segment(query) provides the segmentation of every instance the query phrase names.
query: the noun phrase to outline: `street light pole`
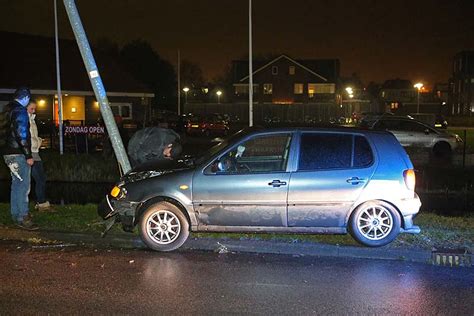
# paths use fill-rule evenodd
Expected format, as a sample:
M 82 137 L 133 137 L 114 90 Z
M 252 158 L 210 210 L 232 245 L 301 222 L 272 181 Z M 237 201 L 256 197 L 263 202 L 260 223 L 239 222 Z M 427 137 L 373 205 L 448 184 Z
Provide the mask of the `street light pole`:
M 91 83 L 96 98 L 99 103 L 100 111 L 104 121 L 116 157 L 122 169 L 123 173 L 127 173 L 132 169 L 127 155 L 111 109 L 109 103 L 106 92 L 93 55 L 74 0 L 63 0 L 64 5 L 72 28 Z
M 420 108 L 419 110 L 420 104 L 420 91 L 423 87 L 423 83 L 419 82 L 415 84 L 414 87 L 415 88 L 417 89 L 417 114 L 420 113 Z
M 190 89 L 188 87 L 184 87 L 183 90 L 185 93 L 185 101 L 184 106 L 186 111 L 187 101 L 187 95 Z
M 220 98 L 222 94 L 222 91 L 218 90 L 216 93 L 218 102 L 219 105 L 220 103 Z
M 57 84 L 58 106 L 58 116 L 59 138 L 59 143 L 60 155 L 63 155 L 64 151 L 63 132 L 63 112 L 62 99 L 61 84 L 60 75 L 59 50 L 58 27 L 57 4 L 57 0 L 54 0 L 54 7 L 55 29 L 55 40 L 56 62 L 56 70 Z M 53 109 L 54 107 L 54 100 L 53 102 Z
M 249 126 L 252 127 L 253 125 L 253 70 L 252 49 L 252 0 L 249 0 Z
M 417 93 L 417 114 L 420 113 L 419 107 L 420 105 L 420 91 L 418 88 Z
M 181 94 L 180 81 L 180 51 L 178 48 L 177 53 L 177 112 L 179 117 L 181 114 L 181 102 L 180 98 Z

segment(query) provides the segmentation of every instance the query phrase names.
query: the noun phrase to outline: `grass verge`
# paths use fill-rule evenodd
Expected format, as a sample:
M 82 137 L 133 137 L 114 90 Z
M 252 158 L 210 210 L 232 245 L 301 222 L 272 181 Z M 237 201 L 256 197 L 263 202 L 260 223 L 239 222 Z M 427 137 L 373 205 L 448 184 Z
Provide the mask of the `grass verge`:
M 418 235 L 402 234 L 390 245 L 391 247 L 432 249 L 433 248 L 465 248 L 474 249 L 474 216 L 458 217 L 449 217 L 426 213 L 422 213 L 415 220 L 415 224 L 421 227 L 422 232 Z M 96 212 L 97 206 L 93 204 L 79 205 L 56 206 L 57 213 L 40 213 L 32 210 L 34 220 L 42 229 L 63 232 L 98 233 L 103 231 L 101 221 Z M 313 242 L 353 246 L 358 245 L 350 235 L 315 235 L 293 234 L 273 234 L 269 233 L 263 234 L 225 233 L 193 233 L 191 237 L 200 238 L 237 239 L 244 240 L 270 240 L 290 242 Z M 0 203 L 0 226 L 14 226 L 10 213 L 9 204 Z M 117 233 L 122 231 L 118 224 L 111 230 Z

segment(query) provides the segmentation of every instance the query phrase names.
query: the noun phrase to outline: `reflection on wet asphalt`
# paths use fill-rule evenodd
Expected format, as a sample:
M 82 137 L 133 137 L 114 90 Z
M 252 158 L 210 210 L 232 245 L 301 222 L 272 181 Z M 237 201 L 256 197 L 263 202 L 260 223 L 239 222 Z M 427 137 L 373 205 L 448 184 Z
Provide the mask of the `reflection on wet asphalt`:
M 136 314 L 140 313 L 157 314 L 222 314 L 226 313 L 287 314 L 416 314 L 420 315 L 443 314 L 469 315 L 473 313 L 474 293 L 474 270 L 465 268 L 456 269 L 401 262 L 266 255 L 224 254 L 192 252 L 158 253 L 140 250 L 128 251 L 80 248 L 36 248 L 22 244 L 0 242 L 0 313 L 71 313 Z

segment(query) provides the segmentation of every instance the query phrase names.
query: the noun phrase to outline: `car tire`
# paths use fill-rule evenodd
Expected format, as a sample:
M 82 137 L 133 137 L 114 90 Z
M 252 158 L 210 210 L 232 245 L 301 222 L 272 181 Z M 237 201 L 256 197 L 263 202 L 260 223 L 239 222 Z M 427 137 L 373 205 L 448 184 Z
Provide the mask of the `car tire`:
M 147 247 L 153 250 L 163 252 L 172 251 L 180 247 L 187 239 L 189 235 L 189 223 L 186 217 L 180 209 L 175 205 L 171 203 L 163 201 L 149 206 L 144 211 L 140 219 L 139 226 L 140 237 Z
M 433 148 L 433 152 L 435 156 L 440 157 L 448 157 L 451 155 L 452 151 L 452 149 L 449 143 L 442 141 L 437 143 L 436 143 Z
M 360 205 L 353 211 L 349 220 L 349 231 L 353 238 L 360 243 L 366 246 L 373 247 L 383 246 L 391 242 L 396 238 L 400 231 L 401 223 L 401 219 L 399 213 L 391 204 L 381 201 L 369 201 Z

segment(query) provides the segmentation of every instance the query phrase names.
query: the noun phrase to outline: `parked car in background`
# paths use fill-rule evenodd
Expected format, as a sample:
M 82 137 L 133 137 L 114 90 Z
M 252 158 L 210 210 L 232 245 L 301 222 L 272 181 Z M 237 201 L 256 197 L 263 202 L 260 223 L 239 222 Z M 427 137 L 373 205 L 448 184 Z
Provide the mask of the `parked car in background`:
M 417 233 L 421 230 L 413 224 L 413 217 L 418 213 L 421 203 L 415 191 L 415 173 L 408 155 L 391 133 L 349 129 L 281 128 L 277 129 L 254 129 L 244 130 L 223 141 L 196 159 L 158 162 L 139 166 L 125 175 L 106 197 L 106 201 L 99 206 L 99 214 L 110 221 L 118 220 L 126 231 L 131 231 L 138 225 L 141 238 L 149 248 L 159 251 L 169 251 L 179 248 L 187 239 L 190 231 L 307 233 L 350 234 L 363 245 L 374 247 L 389 244 L 401 232 Z
M 224 136 L 228 134 L 229 128 L 227 122 L 223 119 L 221 115 L 216 113 L 214 114 L 206 115 L 202 117 L 198 116 L 193 116 L 189 118 L 186 127 L 186 133 L 189 135 L 204 135 L 208 136 L 213 135 L 219 135 Z
M 394 115 L 393 113 L 389 112 L 361 112 L 359 116 L 358 126 L 366 128 L 370 127 L 378 120 L 382 117 L 389 116 L 389 117 Z
M 153 116 L 153 120 L 151 122 L 151 126 L 156 126 L 162 128 L 167 128 L 175 130 L 178 128 L 179 116 L 175 112 L 164 110 L 160 110 L 155 112 Z
M 369 128 L 375 130 L 380 130 L 391 131 L 403 147 L 414 147 L 430 149 L 433 153 L 439 156 L 444 156 L 448 155 L 459 146 L 462 140 L 458 135 L 445 132 L 447 131 L 438 130 L 424 123 L 408 117 L 384 116 L 373 122 Z
M 448 123 L 444 117 L 440 114 L 424 113 L 410 113 L 409 116 L 430 126 L 436 128 L 447 129 L 448 125 Z

